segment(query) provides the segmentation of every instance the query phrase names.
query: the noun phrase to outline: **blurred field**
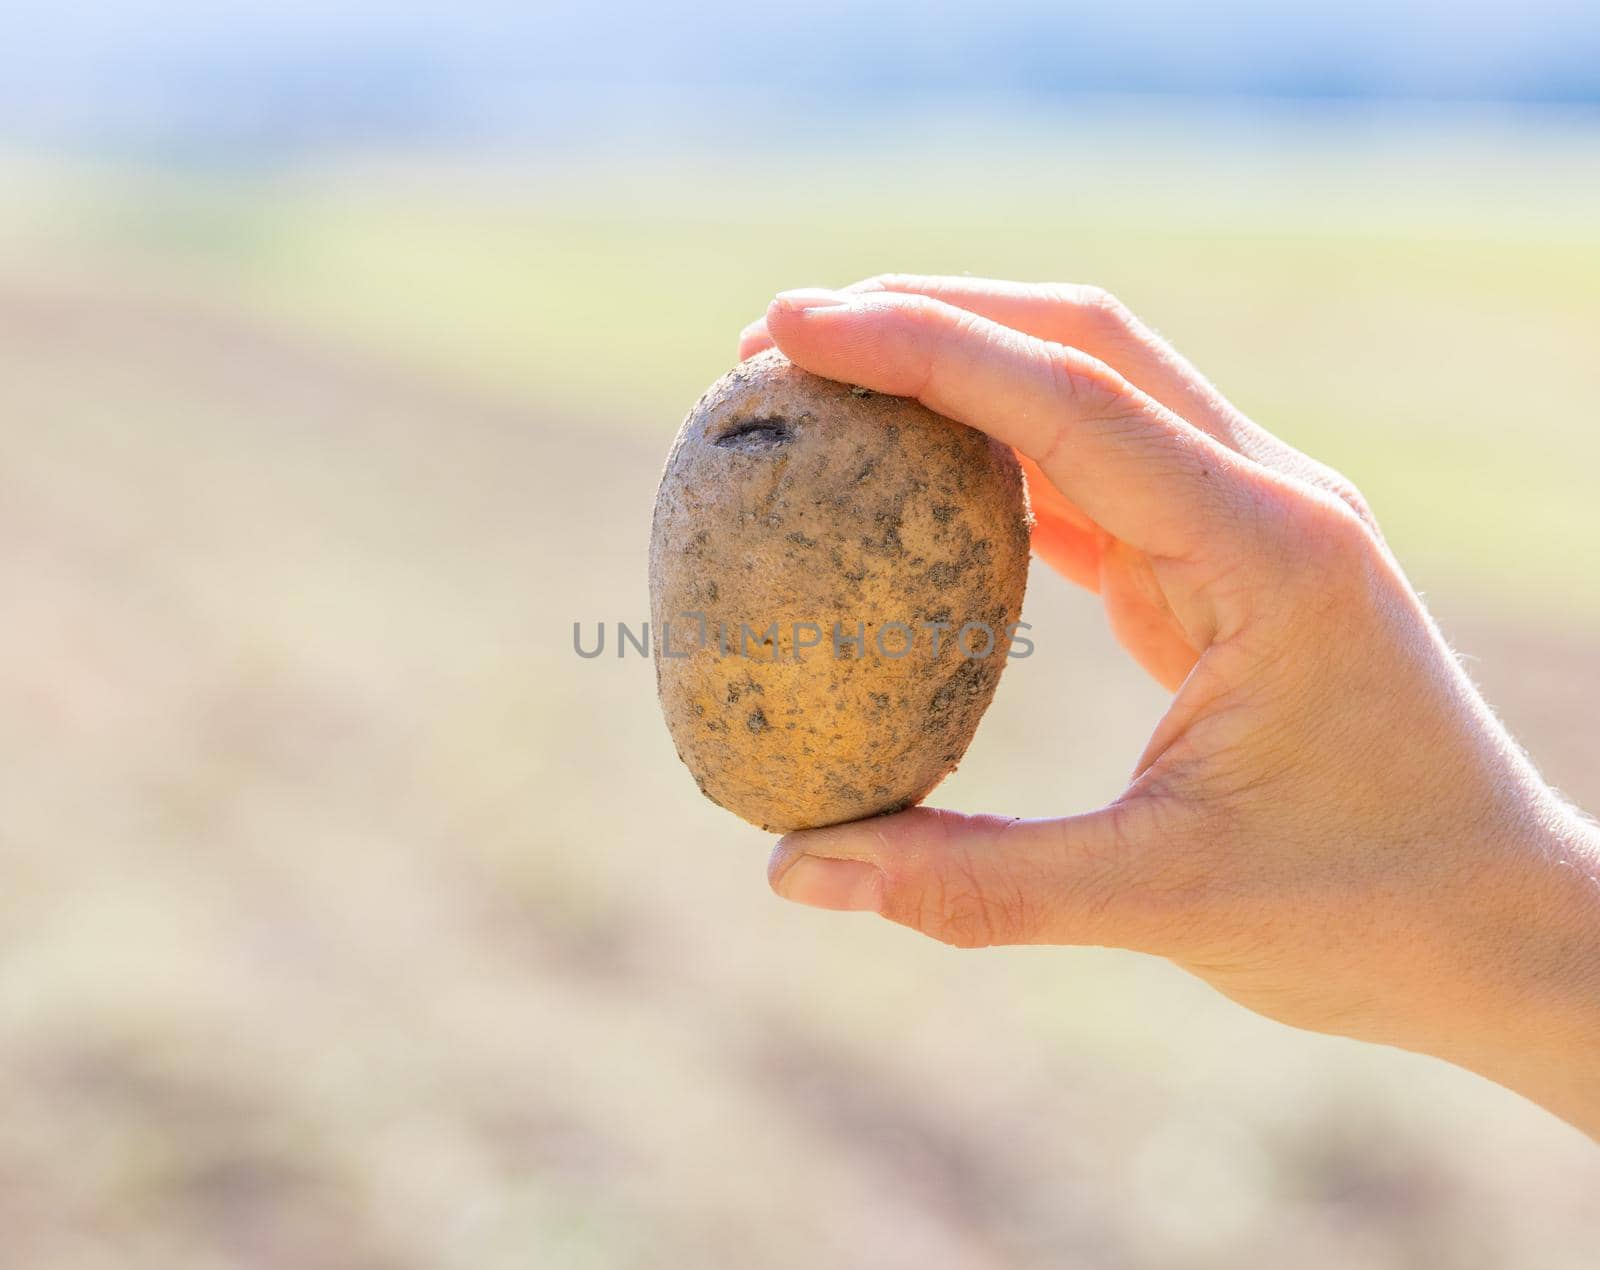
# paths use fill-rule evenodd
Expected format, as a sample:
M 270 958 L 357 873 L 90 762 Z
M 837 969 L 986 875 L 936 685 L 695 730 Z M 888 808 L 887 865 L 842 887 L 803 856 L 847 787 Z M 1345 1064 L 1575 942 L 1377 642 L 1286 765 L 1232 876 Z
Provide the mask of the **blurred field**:
M 1356 477 L 1490 695 L 1554 781 L 1600 807 L 1600 514 L 1591 491 L 1600 453 L 1600 146 L 1580 139 L 1544 151 L 1455 149 L 1125 157 L 1110 147 L 1039 178 L 1036 155 L 986 152 L 982 181 L 953 153 L 730 167 L 690 155 L 629 164 L 362 160 L 263 175 L 6 162 L 0 228 L 0 557 L 4 562 L 0 734 L 0 1234 L 7 1264 L 59 1267 L 1057 1267 L 1572 1267 L 1594 1264 L 1600 1153 L 1515 1097 L 1432 1061 L 1283 1030 L 1241 1012 L 1161 963 L 1095 950 L 953 953 L 881 924 L 784 908 L 765 891 L 766 839 L 700 800 L 658 721 L 648 663 L 574 657 L 571 624 L 645 617 L 644 551 L 655 477 L 676 423 L 773 289 L 902 268 L 1100 281 L 1148 314 L 1262 421 Z M 1039 654 L 1012 667 L 964 768 L 937 795 L 949 806 L 1043 815 L 1111 796 L 1163 704 L 1114 649 L 1091 602 L 1036 572 L 1028 605 Z

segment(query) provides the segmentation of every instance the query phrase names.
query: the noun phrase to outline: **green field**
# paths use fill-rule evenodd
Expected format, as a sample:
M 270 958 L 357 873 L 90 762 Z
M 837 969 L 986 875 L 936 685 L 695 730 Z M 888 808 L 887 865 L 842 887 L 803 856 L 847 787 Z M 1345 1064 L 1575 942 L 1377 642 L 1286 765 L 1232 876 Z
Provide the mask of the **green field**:
M 366 162 L 267 177 L 73 173 L 13 213 L 12 247 L 30 255 L 53 244 L 75 257 L 86 250 L 322 335 L 616 426 L 659 432 L 728 361 L 732 335 L 782 286 L 840 283 L 886 269 L 1098 282 L 1116 291 L 1169 336 L 1260 421 L 1357 479 L 1413 569 L 1438 583 L 1478 582 L 1513 601 L 1600 610 L 1590 579 L 1600 575 L 1590 476 L 1600 461 L 1591 403 L 1600 399 L 1600 142 L 1521 151 L 1366 154 L 1335 146 L 1307 154 L 1093 155 L 1041 175 L 1033 152 L 843 159 L 731 165 L 700 156 L 612 165 L 572 160 L 502 166 Z
M 643 619 L 650 498 L 675 424 L 774 290 L 898 269 L 1099 282 L 1122 294 L 1266 425 L 1356 478 L 1487 692 L 1556 783 L 1600 807 L 1600 502 L 1600 141 L 1570 136 L 1535 146 L 1352 140 L 1303 149 L 1075 145 L 1066 138 L 840 158 L 360 159 L 238 173 L 13 158 L 0 165 L 0 540 L 6 544 L 8 616 L 0 628 L 3 955 L 0 959 L 0 1233 L 15 1264 L 60 1267 L 769 1267 L 1401 1270 L 1592 1266 L 1600 1163 L 1587 1141 L 1509 1094 L 1429 1060 L 1285 1030 L 1242 1012 L 1166 965 L 1105 950 L 951 952 L 884 924 L 784 907 L 764 887 L 767 838 L 703 802 L 673 756 L 643 660 L 578 662 L 571 623 Z M 1034 815 L 1087 807 L 1116 793 L 1164 700 L 1116 651 L 1091 600 L 1036 572 L 1027 603 L 1039 653 L 1010 671 L 963 767 L 934 797 L 946 806 Z

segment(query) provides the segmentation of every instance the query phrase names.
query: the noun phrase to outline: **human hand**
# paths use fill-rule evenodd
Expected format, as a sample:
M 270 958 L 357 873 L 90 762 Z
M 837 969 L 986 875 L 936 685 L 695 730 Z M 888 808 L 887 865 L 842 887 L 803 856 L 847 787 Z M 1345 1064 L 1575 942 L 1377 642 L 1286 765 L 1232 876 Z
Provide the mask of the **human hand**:
M 825 908 L 871 910 L 951 944 L 1112 944 L 1168 957 L 1244 1005 L 1283 1022 L 1433 1053 L 1503 1082 L 1600 1137 L 1600 839 L 1549 790 L 1473 688 L 1384 543 L 1371 513 L 1350 482 L 1248 421 L 1167 344 L 1101 290 L 886 276 L 837 292 L 784 292 L 741 338 L 741 357 L 773 343 L 805 370 L 921 402 L 1016 447 L 1030 481 L 1037 555 L 1103 599 L 1115 636 L 1152 676 L 1177 692 L 1119 798 L 1089 813 L 1036 822 L 923 809 L 784 837 L 768 872 L 781 896 Z

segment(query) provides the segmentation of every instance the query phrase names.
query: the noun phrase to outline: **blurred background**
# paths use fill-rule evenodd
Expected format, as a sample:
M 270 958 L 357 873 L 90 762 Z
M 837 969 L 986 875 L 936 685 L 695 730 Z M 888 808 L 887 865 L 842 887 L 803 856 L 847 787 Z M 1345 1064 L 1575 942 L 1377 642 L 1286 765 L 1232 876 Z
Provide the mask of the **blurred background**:
M 11 1266 L 214 1268 L 608 1267 L 1580 1268 L 1600 1245 L 1600 1152 L 1537 1108 L 1442 1063 L 1268 1025 L 1160 962 L 1095 949 L 952 952 L 885 924 L 785 907 L 765 889 L 767 838 L 704 802 L 672 754 L 646 660 L 575 657 L 572 624 L 643 620 L 653 487 L 676 424 L 776 288 L 843 283 L 885 269 L 1098 282 L 1134 305 L 1262 423 L 1355 478 L 1487 694 L 1559 787 L 1600 808 L 1600 419 L 1600 15 L 1590 3 L 1076 4 L 758 6 L 279 0 L 271 5 L 10 0 L 0 18 L 0 1235 Z M 1027 603 L 1037 654 L 1012 666 L 944 805 L 1034 815 L 1088 807 L 1116 793 L 1164 701 L 1117 652 L 1092 599 L 1037 571 Z

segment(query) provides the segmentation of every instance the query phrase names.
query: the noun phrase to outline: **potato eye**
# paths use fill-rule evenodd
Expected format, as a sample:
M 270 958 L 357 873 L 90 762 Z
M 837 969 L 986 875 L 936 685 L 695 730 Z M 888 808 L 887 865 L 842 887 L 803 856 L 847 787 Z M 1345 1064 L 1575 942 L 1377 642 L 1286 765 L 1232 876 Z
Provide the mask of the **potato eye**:
M 793 430 L 789 421 L 776 417 L 769 417 L 744 421 L 735 425 L 712 442 L 717 447 L 747 453 L 757 453 L 778 448 L 788 443 L 793 437 Z

